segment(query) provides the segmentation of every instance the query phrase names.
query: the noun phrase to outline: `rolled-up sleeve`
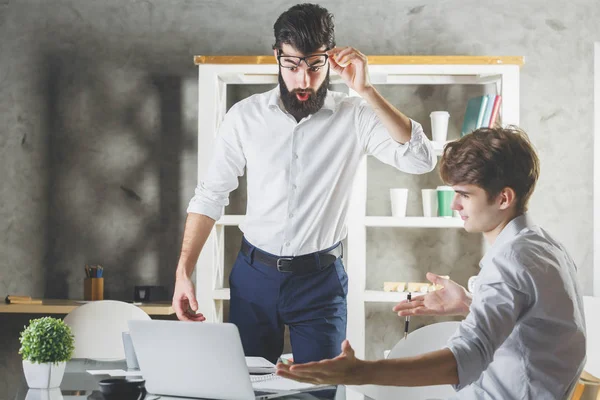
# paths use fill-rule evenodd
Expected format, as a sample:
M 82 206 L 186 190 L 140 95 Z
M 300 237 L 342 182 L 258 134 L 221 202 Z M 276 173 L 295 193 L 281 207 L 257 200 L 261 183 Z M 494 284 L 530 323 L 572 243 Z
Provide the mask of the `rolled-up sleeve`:
M 355 121 L 359 139 L 366 154 L 372 155 L 381 161 L 404 172 L 415 174 L 420 174 L 432 171 L 436 165 L 437 159 L 431 143 L 424 133 L 421 124 L 411 119 L 411 138 L 408 142 L 401 144 L 393 139 L 375 112 L 365 101 L 358 106 Z
M 512 332 L 521 316 L 529 309 L 531 300 L 525 288 L 527 280 L 514 275 L 514 271 L 519 268 L 515 265 L 516 260 L 511 257 L 496 256 L 493 261 L 498 268 L 491 271 L 482 270 L 478 278 L 478 288 L 472 302 L 469 315 L 462 322 L 456 333 L 447 343 L 457 362 L 459 383 L 455 386 L 455 390 L 460 390 L 477 380 L 493 360 L 495 352 L 504 342 Z
M 226 115 L 218 130 L 213 157 L 205 174 L 195 190 L 195 194 L 189 203 L 187 213 L 196 213 L 205 215 L 215 220 L 219 220 L 223 213 L 224 207 L 229 204 L 229 194 L 239 186 L 238 178 L 243 175 L 246 162 L 238 130 L 236 128 L 237 109 L 235 105 Z

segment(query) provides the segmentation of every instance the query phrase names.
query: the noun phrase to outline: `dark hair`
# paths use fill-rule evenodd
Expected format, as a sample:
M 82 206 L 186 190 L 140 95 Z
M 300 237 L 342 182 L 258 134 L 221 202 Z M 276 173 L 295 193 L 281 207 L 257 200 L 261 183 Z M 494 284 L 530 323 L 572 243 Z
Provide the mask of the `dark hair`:
M 526 212 L 528 201 L 534 190 L 540 172 L 539 159 L 525 132 L 516 126 L 506 127 L 480 128 L 456 141 L 448 143 L 444 149 L 440 167 L 440 174 L 443 181 L 448 185 L 471 184 L 481 187 L 486 191 L 489 201 L 493 200 L 504 188 L 509 187 L 515 191 L 517 199 L 516 209 L 518 213 Z
M 318 5 L 305 3 L 296 5 L 292 7 L 280 15 L 274 25 L 275 44 L 273 45 L 273 49 L 281 49 L 283 44 L 288 44 L 304 54 L 313 53 L 323 46 L 331 50 L 335 45 L 335 40 L 333 16 L 328 10 Z

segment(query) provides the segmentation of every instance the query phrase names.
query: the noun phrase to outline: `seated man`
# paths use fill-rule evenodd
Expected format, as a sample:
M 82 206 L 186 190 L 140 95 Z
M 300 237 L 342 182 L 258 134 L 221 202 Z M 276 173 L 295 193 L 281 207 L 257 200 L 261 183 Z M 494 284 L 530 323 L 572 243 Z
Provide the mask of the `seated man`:
M 472 299 L 465 289 L 453 282 L 431 274 L 427 277 L 445 288 L 400 304 L 394 308 L 401 315 L 441 315 L 468 314 L 456 333 L 447 343 L 447 348 L 410 358 L 367 361 L 357 359 L 348 341 L 343 342 L 341 355 L 331 360 L 292 366 L 278 365 L 278 375 L 302 381 L 333 384 L 419 386 L 446 384 L 454 384 L 460 399 L 563 399 L 567 397 L 583 369 L 585 358 L 585 327 L 582 297 L 577 283 L 576 266 L 564 247 L 545 231 L 531 222 L 525 211 L 539 174 L 539 160 L 525 133 L 517 128 L 484 128 L 446 145 L 441 162 L 441 176 L 456 192 L 451 208 L 460 212 L 467 232 L 482 232 L 490 246 L 482 260 Z

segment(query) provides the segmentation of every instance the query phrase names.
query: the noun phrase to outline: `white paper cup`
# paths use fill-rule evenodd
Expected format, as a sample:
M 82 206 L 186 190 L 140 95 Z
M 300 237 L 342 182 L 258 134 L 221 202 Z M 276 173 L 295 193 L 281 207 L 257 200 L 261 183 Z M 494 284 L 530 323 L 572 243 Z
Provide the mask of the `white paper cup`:
M 437 209 L 438 205 L 437 190 L 435 189 L 422 189 L 422 197 L 423 217 L 437 217 Z
M 408 189 L 404 188 L 391 188 L 390 191 L 390 195 L 392 216 L 397 217 L 405 217 L 406 215 L 407 200 L 408 194 Z
M 432 137 L 433 141 L 438 142 L 446 142 L 447 139 L 448 123 L 450 115 L 447 111 L 434 111 L 430 113 L 431 124 L 432 130 Z

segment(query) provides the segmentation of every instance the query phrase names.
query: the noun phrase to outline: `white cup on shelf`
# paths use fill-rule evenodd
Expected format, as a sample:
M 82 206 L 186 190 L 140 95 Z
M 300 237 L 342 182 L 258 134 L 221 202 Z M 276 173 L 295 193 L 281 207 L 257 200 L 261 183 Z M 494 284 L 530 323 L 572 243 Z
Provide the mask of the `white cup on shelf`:
M 408 188 L 391 188 L 390 191 L 391 209 L 393 217 L 405 217 L 406 213 L 408 193 Z
M 435 189 L 421 189 L 422 197 L 423 217 L 437 217 L 437 213 L 438 213 L 437 209 L 438 205 L 437 190 Z
M 432 130 L 432 140 L 436 142 L 440 142 L 444 143 L 447 139 L 448 125 L 450 114 L 446 111 L 434 111 L 430 113 L 431 124 Z

